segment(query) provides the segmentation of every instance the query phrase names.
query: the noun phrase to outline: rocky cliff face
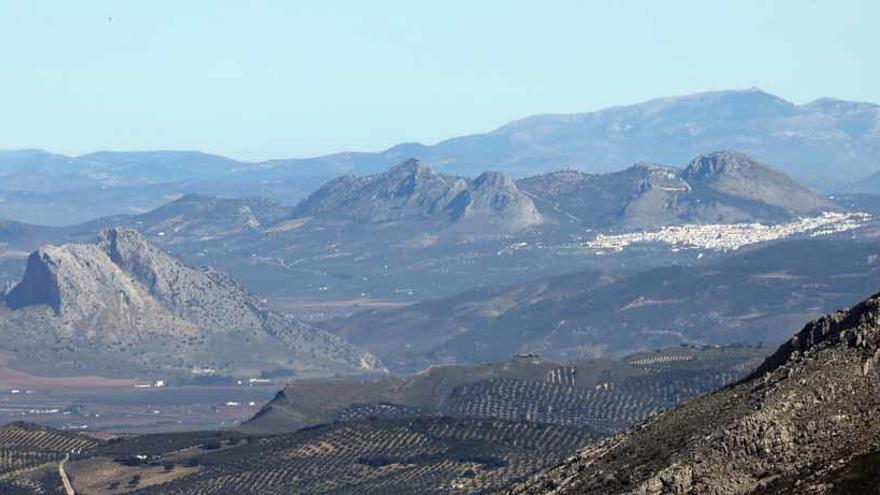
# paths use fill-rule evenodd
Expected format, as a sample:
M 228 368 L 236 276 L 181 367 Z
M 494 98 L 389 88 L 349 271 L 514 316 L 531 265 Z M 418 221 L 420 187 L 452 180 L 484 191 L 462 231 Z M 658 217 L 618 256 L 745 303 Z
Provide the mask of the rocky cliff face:
M 512 488 L 509 493 L 612 494 L 696 494 L 845 493 L 839 484 L 856 473 L 865 459 L 875 454 L 880 436 L 878 413 L 880 406 L 880 295 L 876 295 L 849 309 L 826 316 L 810 323 L 742 382 L 689 402 L 657 416 L 623 434 L 585 448 L 563 464 Z
M 0 332 L 24 348 L 36 347 L 33 352 L 46 353 L 49 349 L 39 346 L 48 341 L 70 340 L 70 345 L 61 347 L 75 358 L 85 352 L 97 352 L 122 364 L 128 361 L 130 370 L 186 369 L 203 365 L 233 373 L 243 368 L 267 370 L 282 367 L 305 370 L 372 371 L 381 366 L 374 357 L 329 334 L 272 313 L 228 277 L 218 272 L 187 266 L 150 243 L 140 233 L 127 229 L 115 228 L 101 231 L 97 244 L 53 246 L 44 247 L 30 255 L 23 280 L 7 294 L 5 301 L 11 313 L 0 314 Z M 157 346 L 174 342 L 170 347 Z

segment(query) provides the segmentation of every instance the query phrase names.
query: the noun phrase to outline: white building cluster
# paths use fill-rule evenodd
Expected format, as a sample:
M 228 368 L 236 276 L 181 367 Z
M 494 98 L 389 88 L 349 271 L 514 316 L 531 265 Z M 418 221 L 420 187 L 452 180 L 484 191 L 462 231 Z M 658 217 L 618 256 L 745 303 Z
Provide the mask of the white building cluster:
M 691 224 L 667 226 L 655 231 L 647 231 L 616 234 L 599 234 L 584 245 L 588 248 L 599 251 L 621 251 L 633 244 L 655 243 L 666 244 L 678 249 L 693 248 L 717 250 L 735 250 L 743 246 L 801 235 L 816 236 L 829 235 L 854 229 L 864 225 L 871 215 L 859 212 L 853 213 L 826 212 L 818 216 L 801 218 L 785 224 L 769 225 L 757 223 L 723 224 Z

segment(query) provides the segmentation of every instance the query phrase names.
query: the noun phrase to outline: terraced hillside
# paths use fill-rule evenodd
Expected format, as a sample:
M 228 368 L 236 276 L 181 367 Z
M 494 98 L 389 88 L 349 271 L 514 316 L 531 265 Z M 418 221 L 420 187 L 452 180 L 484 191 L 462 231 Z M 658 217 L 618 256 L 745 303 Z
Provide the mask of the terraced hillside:
M 563 459 L 566 453 L 599 437 L 599 433 L 587 429 L 518 421 L 456 418 L 433 416 L 394 420 L 370 419 L 329 424 L 281 435 L 249 436 L 223 431 L 136 436 L 96 442 L 81 437 L 31 425 L 17 424 L 0 430 L 0 437 L 17 441 L 23 446 L 16 452 L 1 449 L 0 493 L 62 493 L 58 466 L 61 461 L 77 493 L 109 495 L 125 493 L 202 495 L 207 494 L 357 493 L 473 493 L 496 489 Z M 77 451 L 70 460 L 57 448 L 78 444 L 88 447 Z M 57 450 L 36 450 L 35 445 L 46 445 Z
M 27 423 L 17 422 L 6 425 L 0 428 L 0 449 L 20 449 L 28 451 L 36 451 L 60 453 L 91 450 L 99 443 L 92 438 L 68 433 Z
M 58 464 L 71 453 L 85 453 L 96 447 L 100 443 L 92 438 L 20 422 L 9 424 L 0 428 L 0 494 L 50 494 L 59 493 L 62 482 L 58 474 Z
M 266 433 L 288 431 L 321 423 L 365 417 L 398 418 L 417 415 L 434 414 L 473 418 L 492 418 L 589 428 L 606 432 L 616 431 L 687 398 L 714 390 L 743 376 L 761 361 L 765 354 L 762 349 L 740 347 L 699 349 L 688 347 L 634 355 L 622 361 L 602 359 L 564 364 L 545 361 L 535 356 L 521 356 L 505 362 L 473 366 L 438 366 L 406 378 L 392 378 L 365 383 L 346 381 L 323 382 L 293 381 L 252 420 L 244 426 L 246 431 Z
M 681 400 L 718 387 L 747 373 L 764 356 L 764 349 L 682 347 L 630 356 L 625 360 L 601 360 L 560 364 L 529 355 L 482 366 L 437 366 L 416 375 L 372 381 L 294 382 L 242 430 L 142 435 L 102 441 L 19 422 L 0 429 L 0 487 L 11 493 L 54 493 L 60 488 L 59 463 L 70 453 L 65 469 L 78 493 L 113 495 L 125 493 L 165 494 L 408 493 L 481 493 L 496 490 L 564 461 L 568 453 L 600 439 Z
M 148 490 L 143 493 L 196 495 L 231 493 L 266 494 L 301 493 L 470 493 L 494 489 L 563 457 L 567 448 L 585 443 L 596 436 L 588 430 L 519 422 L 492 420 L 463 420 L 439 417 L 394 421 L 372 420 L 337 424 L 257 440 L 239 447 L 200 455 L 192 461 L 204 466 L 198 473 Z

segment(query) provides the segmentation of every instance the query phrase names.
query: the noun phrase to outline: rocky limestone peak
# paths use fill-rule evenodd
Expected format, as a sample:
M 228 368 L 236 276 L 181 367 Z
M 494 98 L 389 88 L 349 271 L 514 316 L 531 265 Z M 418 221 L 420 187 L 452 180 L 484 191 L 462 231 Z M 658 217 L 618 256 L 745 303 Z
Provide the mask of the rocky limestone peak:
M 389 177 L 422 177 L 435 174 L 435 173 L 427 164 L 416 158 L 410 158 L 391 168 L 382 175 Z
M 32 307 L 48 306 L 68 332 L 81 331 L 93 335 L 99 332 L 108 335 L 147 333 L 188 334 L 196 332 L 193 325 L 165 311 L 159 302 L 150 296 L 147 290 L 110 258 L 107 252 L 93 244 L 70 244 L 61 246 L 46 246 L 30 254 L 23 280 L 6 295 L 6 305 L 14 310 Z
M 151 244 L 148 239 L 139 232 L 133 229 L 120 227 L 114 227 L 101 230 L 98 235 L 98 246 L 107 253 L 110 258 L 119 265 L 123 265 L 134 257 L 155 249 Z
M 509 190 L 516 190 L 517 188 L 514 181 L 509 174 L 505 172 L 487 171 L 478 176 L 473 182 L 474 188 L 489 188 Z
M 527 195 L 521 192 L 509 174 L 502 172 L 485 172 L 471 182 L 470 186 L 449 203 L 447 209 L 455 220 L 480 218 L 490 224 L 503 225 L 510 229 L 520 229 L 525 227 L 542 223 L 543 219 L 533 202 Z
M 820 352 L 826 348 L 840 346 L 861 349 L 869 360 L 866 365 L 880 357 L 877 352 L 880 348 L 880 292 L 850 308 L 826 315 L 808 323 L 804 328 L 785 343 L 772 355 L 765 360 L 747 380 L 775 370 L 795 358 Z
M 655 189 L 662 191 L 673 192 L 682 192 L 690 190 L 689 185 L 680 177 L 681 171 L 673 167 L 649 162 L 641 161 L 634 164 L 623 173 L 626 174 L 632 174 L 637 178 L 635 184 L 635 196 L 641 195 Z
M 325 185 L 296 207 L 295 216 L 321 216 L 350 219 L 377 224 L 388 222 L 428 222 L 433 224 L 428 228 L 442 230 L 449 229 L 450 235 L 476 238 L 484 234 L 497 235 L 537 224 L 543 221 L 530 197 L 521 191 L 509 174 L 501 172 L 485 172 L 474 180 L 438 173 L 417 159 L 410 159 L 383 173 L 357 178 L 338 179 Z M 459 226 L 458 221 L 466 218 L 471 221 Z
M 178 326 L 189 327 L 181 322 L 167 323 L 177 317 L 186 315 L 186 298 L 193 287 L 207 287 L 214 283 L 200 271 L 189 267 L 152 245 L 140 232 L 125 228 L 111 228 L 100 231 L 97 244 L 70 244 L 59 246 L 46 246 L 30 254 L 23 279 L 5 296 L 6 305 L 13 309 L 42 305 L 48 306 L 67 323 L 75 326 L 101 319 L 103 326 L 117 328 L 141 326 L 151 331 L 165 324 L 169 331 Z M 173 317 L 162 309 L 163 305 L 177 314 Z M 136 326 L 132 318 L 139 318 Z M 139 317 L 152 315 L 157 318 Z
M 159 295 L 163 292 L 170 292 L 172 280 L 168 275 L 170 271 L 178 271 L 181 263 L 154 246 L 140 233 L 134 229 L 122 228 L 109 228 L 100 231 L 98 246 L 113 262 L 140 282 L 155 295 Z
M 761 203 L 775 208 L 789 216 L 796 215 L 813 215 L 823 211 L 840 210 L 839 206 L 792 179 L 789 175 L 751 158 L 743 153 L 731 151 L 719 151 L 694 158 L 682 172 L 681 177 L 694 187 L 704 190 L 712 190 L 730 197 L 735 197 Z
M 262 366 L 294 365 L 303 369 L 374 370 L 382 367 L 375 357 L 327 333 L 272 312 L 227 276 L 211 269 L 190 267 L 153 245 L 140 232 L 125 228 L 110 228 L 101 231 L 96 244 L 70 244 L 59 246 L 46 246 L 31 254 L 22 281 L 3 298 L 11 311 L 0 317 L 0 333 L 21 347 L 31 346 L 40 349 L 59 338 L 79 338 L 80 347 L 69 348 L 78 355 L 63 366 L 86 368 L 92 365 L 82 359 L 87 354 L 104 364 L 95 364 L 102 372 L 118 365 L 130 372 L 149 372 L 159 366 L 185 370 L 223 354 L 229 370 L 241 369 L 248 373 Z M 132 346 L 140 350 L 138 354 L 127 354 L 125 350 Z
M 374 177 L 373 183 L 375 187 L 373 193 L 381 197 L 395 197 L 406 198 L 423 205 L 427 202 L 435 202 L 438 196 L 442 197 L 448 188 L 454 185 L 455 179 L 437 173 L 421 161 L 411 158 L 381 174 Z
M 719 151 L 695 157 L 684 170 L 681 176 L 687 180 L 700 181 L 704 181 L 723 174 L 731 174 L 757 168 L 766 168 L 743 153 L 731 151 Z

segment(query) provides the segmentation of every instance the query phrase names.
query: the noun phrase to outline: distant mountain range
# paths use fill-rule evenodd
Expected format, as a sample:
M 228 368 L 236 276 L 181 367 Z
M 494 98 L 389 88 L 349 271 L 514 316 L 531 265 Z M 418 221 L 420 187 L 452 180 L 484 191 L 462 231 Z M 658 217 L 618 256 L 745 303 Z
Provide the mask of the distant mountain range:
M 847 494 L 875 493 L 878 481 L 880 427 L 876 421 L 880 398 L 880 323 L 880 296 L 876 295 L 848 309 L 813 320 L 768 358 L 748 379 L 666 411 L 620 435 L 589 445 L 557 467 L 546 471 L 511 489 L 510 494 L 563 494 L 704 493 L 780 494 L 801 493 Z
M 741 91 L 724 91 L 653 100 L 638 104 L 579 114 L 530 116 L 487 133 L 453 138 L 431 146 L 414 143 L 400 144 L 380 153 L 342 153 L 314 158 L 242 162 L 219 156 L 189 151 L 102 152 L 72 158 L 39 150 L 0 151 L 0 217 L 45 224 L 71 224 L 106 215 L 149 210 L 174 197 L 191 192 L 235 197 L 265 195 L 286 203 L 296 202 L 323 181 L 346 173 L 365 174 L 378 173 L 409 158 L 416 157 L 442 173 L 473 177 L 490 167 L 520 177 L 569 168 L 590 173 L 611 172 L 646 159 L 674 165 L 711 150 L 736 149 L 772 164 L 809 184 L 835 191 L 851 187 L 846 182 L 867 177 L 880 169 L 880 105 L 824 99 L 800 106 L 756 89 Z
M 43 247 L 29 256 L 23 280 L 2 297 L 6 307 L 0 308 L 0 336 L 13 368 L 45 374 L 127 376 L 187 377 L 192 369 L 211 369 L 211 374 L 248 376 L 278 369 L 307 374 L 360 373 L 380 370 L 381 366 L 374 357 L 329 334 L 270 311 L 227 276 L 210 269 L 197 269 L 184 264 L 157 248 L 135 230 L 116 228 L 101 230 L 97 244 L 73 244 Z
M 800 184 L 786 174 L 737 152 L 724 151 L 697 156 L 682 168 L 640 162 L 620 172 L 593 174 L 569 170 L 514 180 L 506 172 L 484 172 L 474 179 L 439 173 L 419 160 L 408 160 L 381 173 L 362 176 L 347 175 L 330 181 L 293 207 L 265 197 L 226 198 L 189 194 L 143 214 L 110 216 L 70 227 L 41 227 L 8 221 L 0 224 L 0 281 L 17 280 L 25 254 L 44 243 L 89 242 L 101 228 L 120 226 L 135 229 L 191 264 L 219 266 L 258 292 L 313 295 L 320 290 L 331 290 L 340 298 L 403 294 L 446 295 L 487 284 L 507 284 L 550 274 L 597 267 L 602 263 L 593 256 L 561 256 L 582 249 L 585 241 L 597 232 L 655 229 L 668 225 L 749 222 L 776 224 L 843 208 Z M 479 260 L 483 271 L 478 273 L 468 268 Z M 645 258 L 647 264 L 657 264 L 659 257 Z M 507 261 L 511 255 L 523 261 L 512 264 Z
M 485 172 L 474 180 L 437 173 L 422 162 L 412 159 L 383 173 L 364 177 L 346 176 L 328 183 L 297 206 L 293 214 L 299 217 L 330 217 L 375 223 L 440 220 L 447 223 L 470 224 L 471 232 L 483 234 L 513 232 L 548 222 L 575 224 L 585 229 L 635 227 L 653 227 L 681 223 L 777 222 L 839 209 L 834 203 L 796 182 L 789 176 L 738 152 L 721 151 L 695 157 L 684 169 L 641 162 L 623 171 L 597 175 L 574 171 L 561 171 L 514 181 L 505 172 Z

